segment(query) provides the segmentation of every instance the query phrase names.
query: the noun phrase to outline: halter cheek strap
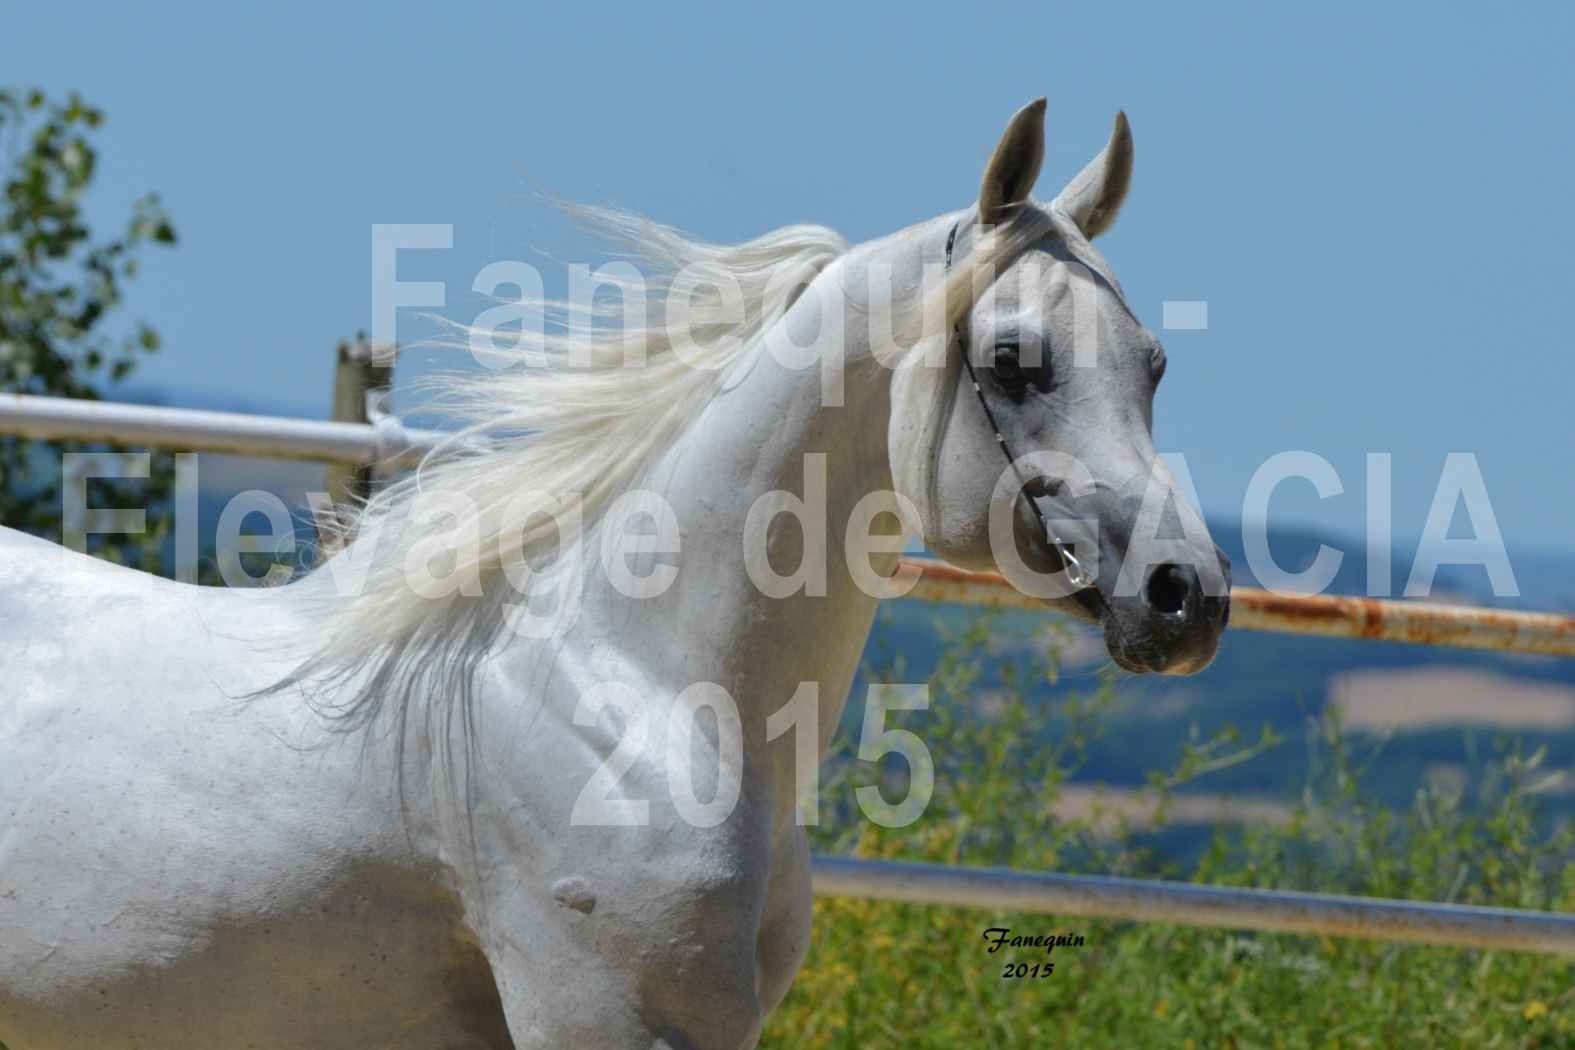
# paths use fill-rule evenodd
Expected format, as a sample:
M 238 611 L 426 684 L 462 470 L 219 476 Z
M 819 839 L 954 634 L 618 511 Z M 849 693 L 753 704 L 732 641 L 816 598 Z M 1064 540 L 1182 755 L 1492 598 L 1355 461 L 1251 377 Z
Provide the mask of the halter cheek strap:
M 1063 561 L 1068 581 L 1073 587 L 1081 589 L 1092 586 L 1094 581 L 1091 575 L 1074 554 L 1070 545 L 1060 540 L 1050 525 L 1038 503 L 1030 496 L 1028 504 L 1047 539 Z M 1012 453 L 977 378 L 968 347 L 964 343 L 962 350 L 962 359 L 970 381 L 997 443 L 1019 482 L 1019 497 L 1026 489 L 1028 481 L 1023 475 L 1016 458 Z M 948 235 L 945 248 L 945 270 L 950 271 L 958 228 L 955 223 Z M 963 345 L 962 325 L 960 319 L 951 332 L 955 341 Z

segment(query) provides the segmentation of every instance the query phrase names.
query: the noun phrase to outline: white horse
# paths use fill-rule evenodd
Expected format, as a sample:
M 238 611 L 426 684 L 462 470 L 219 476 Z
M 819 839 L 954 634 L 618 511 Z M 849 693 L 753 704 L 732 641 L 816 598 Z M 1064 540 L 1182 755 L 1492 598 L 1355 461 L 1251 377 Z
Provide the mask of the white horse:
M 753 1046 L 804 957 L 810 934 L 809 852 L 797 805 L 805 774 L 837 725 L 877 604 L 902 544 L 895 513 L 940 557 L 970 568 L 1012 561 L 1020 577 L 1084 584 L 1046 603 L 1103 624 L 1111 656 L 1128 669 L 1191 673 L 1210 661 L 1227 614 L 1226 567 L 1151 446 L 1151 403 L 1164 358 L 1089 241 L 1113 223 L 1129 182 L 1133 146 L 1123 117 L 1105 150 L 1049 205 L 1029 201 L 1043 155 L 1043 99 L 1016 113 L 988 165 L 977 204 L 851 250 L 831 231 L 792 227 L 733 248 L 700 244 L 627 216 L 601 215 L 671 272 L 688 267 L 738 291 L 726 320 L 709 320 L 687 346 L 654 324 L 539 334 L 524 347 L 528 367 L 455 381 L 491 447 L 470 443 L 372 500 L 343 552 L 297 583 L 259 593 L 160 582 L 0 529 L 0 1041 L 13 1050 L 236 1048 L 737 1048 Z M 870 288 L 889 288 L 902 362 L 882 360 Z M 519 581 L 556 588 L 525 609 Z M 573 506 L 577 526 L 536 512 Z M 608 548 L 612 570 L 587 569 Z

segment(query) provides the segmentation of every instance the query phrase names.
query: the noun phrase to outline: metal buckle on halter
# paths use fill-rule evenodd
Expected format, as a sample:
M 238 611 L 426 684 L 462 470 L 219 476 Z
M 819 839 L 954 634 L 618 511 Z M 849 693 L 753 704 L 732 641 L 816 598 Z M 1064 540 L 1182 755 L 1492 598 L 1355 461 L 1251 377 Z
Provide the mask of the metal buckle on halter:
M 952 333 L 954 341 L 961 344 L 962 359 L 975 393 L 1000 449 L 1017 478 L 1019 486 L 1018 495 L 1023 497 L 1028 484 L 997 423 L 973 368 L 969 349 L 962 337 L 961 322 L 957 322 Z M 1092 575 L 1074 554 L 1071 545 L 1061 540 L 1055 532 L 1035 499 L 1029 495 L 1028 503 L 1048 542 L 1061 558 L 1068 582 L 1076 589 L 1090 588 L 1095 582 Z M 950 270 L 958 227 L 955 223 L 948 236 L 945 251 L 945 272 Z

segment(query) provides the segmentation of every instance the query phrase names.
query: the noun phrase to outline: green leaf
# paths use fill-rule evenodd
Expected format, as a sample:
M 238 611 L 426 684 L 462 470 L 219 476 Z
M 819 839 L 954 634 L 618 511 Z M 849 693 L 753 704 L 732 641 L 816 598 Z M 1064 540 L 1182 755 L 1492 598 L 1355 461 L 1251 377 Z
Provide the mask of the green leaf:
M 0 157 L 0 390 L 99 400 L 101 380 L 119 382 L 132 373 L 142 354 L 159 348 L 158 332 L 144 323 L 127 328 L 112 320 L 147 244 L 175 244 L 174 226 L 154 194 L 137 201 L 124 225 L 106 227 L 120 235 L 97 236 L 83 211 L 99 167 L 94 137 L 106 116 L 74 93 L 62 103 L 33 88 L 25 92 L 0 89 L 0 124 L 6 149 Z M 0 520 L 58 540 L 60 532 L 60 447 L 0 437 Z M 147 536 L 104 536 L 95 540 L 94 553 L 148 569 L 159 569 L 156 546 L 161 518 L 168 515 L 174 461 L 158 455 L 152 478 L 131 482 L 95 481 L 90 505 L 103 508 L 134 507 L 147 509 L 151 528 Z

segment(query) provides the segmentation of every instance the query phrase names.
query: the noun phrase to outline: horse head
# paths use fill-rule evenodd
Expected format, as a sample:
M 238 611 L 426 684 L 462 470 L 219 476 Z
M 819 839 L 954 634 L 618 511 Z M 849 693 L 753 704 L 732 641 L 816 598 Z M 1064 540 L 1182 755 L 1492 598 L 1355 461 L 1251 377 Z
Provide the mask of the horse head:
M 1042 98 L 1014 115 L 985 170 L 977 203 L 946 232 L 947 312 L 933 350 L 894 372 L 888 448 L 896 491 L 909 502 L 910 525 L 933 553 L 962 568 L 1001 569 L 1017 587 L 1085 620 L 1101 623 L 1112 659 L 1130 671 L 1192 674 L 1211 662 L 1229 613 L 1229 564 L 1151 441 L 1153 401 L 1166 365 L 1157 337 L 1138 320 L 1092 240 L 1113 225 L 1129 187 L 1133 161 L 1132 135 L 1124 115 L 1118 115 L 1107 147 L 1048 205 L 1029 199 L 1045 153 Z

